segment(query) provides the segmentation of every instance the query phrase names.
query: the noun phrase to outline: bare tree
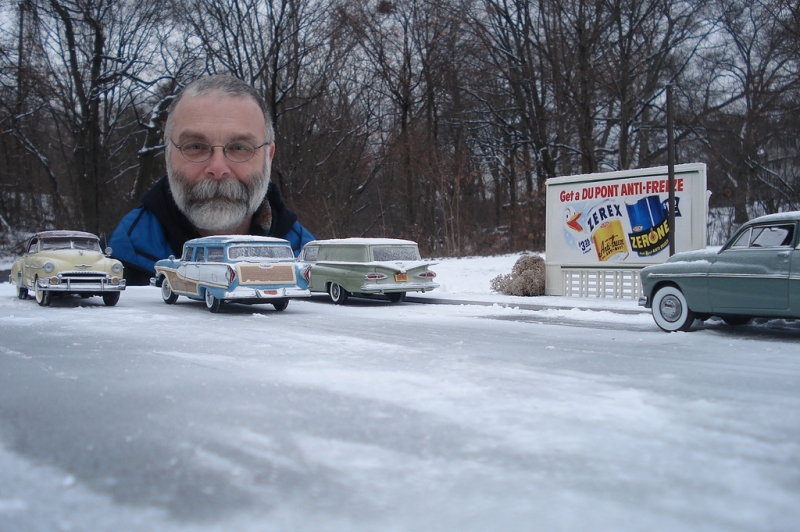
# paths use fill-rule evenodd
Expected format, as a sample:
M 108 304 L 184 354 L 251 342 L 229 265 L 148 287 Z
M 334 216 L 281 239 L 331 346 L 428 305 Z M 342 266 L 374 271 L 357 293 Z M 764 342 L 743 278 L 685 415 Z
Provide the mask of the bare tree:
M 797 57 L 786 49 L 783 32 L 790 20 L 774 13 L 760 3 L 740 0 L 718 0 L 715 5 L 719 28 L 716 38 L 724 44 L 705 57 L 704 69 L 708 77 L 705 106 L 714 109 L 699 119 L 707 134 L 704 138 L 710 162 L 720 179 L 711 181 L 713 205 L 730 205 L 734 211 L 734 222 L 739 225 L 755 215 L 799 206 L 796 175 L 797 148 L 793 143 L 787 143 L 786 138 L 794 136 L 797 123 L 790 118 L 797 108 L 798 94 Z
M 603 144 L 609 148 L 615 147 L 618 163 L 614 166 L 619 169 L 651 166 L 665 155 L 665 115 L 663 111 L 663 90 L 668 83 L 682 85 L 684 73 L 697 65 L 697 52 L 704 44 L 713 25 L 707 21 L 706 1 L 689 2 L 678 0 L 607 0 L 607 7 L 612 19 L 606 42 L 607 50 L 603 71 L 601 96 L 609 101 L 608 119 L 601 125 Z M 652 133 L 655 129 L 659 133 L 654 140 Z
M 35 24 L 26 37 L 27 45 L 34 49 L 39 61 L 36 67 L 42 86 L 38 88 L 37 99 L 29 98 L 23 108 L 17 108 L 13 131 L 20 143 L 34 155 L 53 183 L 52 193 L 56 202 L 63 201 L 69 211 L 66 218 L 70 225 L 99 233 L 117 219 L 116 195 L 112 190 L 117 180 L 133 168 L 128 156 L 130 135 L 136 131 L 133 109 L 151 82 L 146 79 L 150 74 L 154 29 L 161 23 L 159 2 L 85 1 L 31 0 L 24 5 L 30 22 Z M 34 112 L 40 120 L 45 112 L 48 119 L 33 122 Z M 20 15 L 20 32 L 26 31 Z

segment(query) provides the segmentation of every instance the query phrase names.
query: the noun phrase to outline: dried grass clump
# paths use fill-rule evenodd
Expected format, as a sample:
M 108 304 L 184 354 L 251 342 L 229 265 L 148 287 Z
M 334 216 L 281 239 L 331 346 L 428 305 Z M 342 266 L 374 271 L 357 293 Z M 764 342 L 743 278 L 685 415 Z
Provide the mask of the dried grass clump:
M 541 256 L 535 255 L 522 255 L 513 266 L 511 274 L 501 274 L 490 281 L 492 290 L 506 295 L 523 296 L 538 296 L 544 294 L 545 286 L 545 261 Z

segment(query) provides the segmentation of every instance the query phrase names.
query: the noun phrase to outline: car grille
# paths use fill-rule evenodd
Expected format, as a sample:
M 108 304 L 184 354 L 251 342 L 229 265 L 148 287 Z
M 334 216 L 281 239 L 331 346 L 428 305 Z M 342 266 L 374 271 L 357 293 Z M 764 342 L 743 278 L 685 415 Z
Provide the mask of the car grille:
M 66 271 L 61 273 L 59 277 L 64 282 L 69 282 L 70 284 L 91 283 L 95 284 L 99 283 L 104 279 L 108 277 L 107 273 L 99 272 Z
M 266 267 L 258 265 L 238 265 L 240 284 L 272 283 L 277 284 L 292 284 L 296 283 L 295 268 L 293 264 L 279 264 Z

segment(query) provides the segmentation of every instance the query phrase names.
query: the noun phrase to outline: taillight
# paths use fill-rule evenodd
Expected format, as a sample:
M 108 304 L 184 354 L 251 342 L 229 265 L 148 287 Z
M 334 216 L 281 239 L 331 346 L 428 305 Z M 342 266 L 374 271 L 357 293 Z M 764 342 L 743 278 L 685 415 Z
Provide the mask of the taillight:
M 234 269 L 230 266 L 228 266 L 225 276 L 226 280 L 229 285 L 233 283 L 236 278 L 236 273 Z
M 416 275 L 419 277 L 426 278 L 432 278 L 436 277 L 436 273 L 432 271 L 428 270 L 427 270 Z
M 311 279 L 311 266 L 307 266 L 301 270 L 301 275 L 306 281 L 306 282 L 310 283 Z
M 369 280 L 378 280 L 388 278 L 385 274 L 374 272 L 365 275 L 365 278 Z

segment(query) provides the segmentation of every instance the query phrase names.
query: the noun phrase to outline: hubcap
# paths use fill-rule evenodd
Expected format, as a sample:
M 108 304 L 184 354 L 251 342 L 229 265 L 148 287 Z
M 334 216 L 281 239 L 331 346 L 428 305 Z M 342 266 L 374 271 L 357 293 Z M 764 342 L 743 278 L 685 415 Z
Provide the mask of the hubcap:
M 678 320 L 682 312 L 682 306 L 680 300 L 674 296 L 668 295 L 662 299 L 659 305 L 659 310 L 664 319 L 669 322 L 674 322 Z

